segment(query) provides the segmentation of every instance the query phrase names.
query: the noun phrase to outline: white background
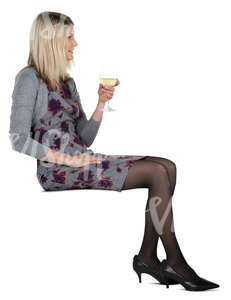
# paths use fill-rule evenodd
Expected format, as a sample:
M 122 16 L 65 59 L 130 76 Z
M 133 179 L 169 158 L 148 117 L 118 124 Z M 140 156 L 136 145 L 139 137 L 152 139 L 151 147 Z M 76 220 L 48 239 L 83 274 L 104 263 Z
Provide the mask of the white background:
M 7 1 L 1 15 L 1 126 L 2 130 L 1 141 L 0 264 L 0 296 L 1 300 L 16 299 L 112 299 L 159 299 L 195 297 L 195 293 L 187 291 L 180 285 L 171 286 L 167 289 L 150 276 L 143 273 L 141 285 L 132 267 L 133 256 L 138 253 L 143 238 L 145 205 L 147 200 L 147 189 L 136 189 L 124 191 L 78 190 L 46 193 L 36 179 L 36 159 L 13 151 L 8 137 L 9 121 L 15 75 L 27 62 L 29 51 L 29 33 L 32 22 L 39 12 L 48 10 L 68 14 L 74 22 L 75 37 L 79 44 L 74 52 L 75 67 L 70 71 L 76 82 L 84 109 L 89 119 L 95 108 L 97 101 L 99 63 L 112 62 L 117 64 L 120 82 L 110 103 L 118 112 L 104 114 L 98 135 L 90 148 L 95 151 L 107 154 L 148 155 L 163 157 L 173 160 L 177 166 L 177 183 L 173 200 L 176 234 L 183 253 L 189 264 L 202 277 L 220 284 L 219 289 L 196 293 L 198 298 L 221 299 L 229 293 L 230 265 L 230 150 L 230 115 L 231 45 L 230 41 L 231 15 L 230 1 L 207 1 L 203 0 L 159 1 L 44 1 L 31 2 L 22 0 L 18 2 Z M 159 240 L 158 253 L 161 260 L 166 257 L 163 247 Z

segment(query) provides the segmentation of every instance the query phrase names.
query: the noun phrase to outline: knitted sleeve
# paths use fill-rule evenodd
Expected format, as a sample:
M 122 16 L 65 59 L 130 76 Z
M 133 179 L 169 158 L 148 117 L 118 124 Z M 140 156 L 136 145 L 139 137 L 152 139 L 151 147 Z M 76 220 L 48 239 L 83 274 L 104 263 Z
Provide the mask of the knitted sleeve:
M 44 159 L 50 148 L 44 144 L 40 143 L 31 137 L 31 131 L 32 119 L 36 98 L 37 96 L 38 82 L 29 72 L 25 72 L 25 71 L 18 74 L 15 79 L 15 83 L 12 95 L 12 104 L 11 108 L 9 136 L 13 150 L 26 154 L 40 160 Z
M 77 120 L 76 126 L 76 130 L 87 147 L 88 147 L 92 144 L 96 137 L 100 126 L 102 121 L 102 119 L 99 121 L 93 120 L 93 114 L 89 120 L 88 120 L 82 106 L 80 97 L 75 84 L 74 80 L 72 80 L 72 86 L 73 96 L 77 101 L 79 108 L 79 116 Z

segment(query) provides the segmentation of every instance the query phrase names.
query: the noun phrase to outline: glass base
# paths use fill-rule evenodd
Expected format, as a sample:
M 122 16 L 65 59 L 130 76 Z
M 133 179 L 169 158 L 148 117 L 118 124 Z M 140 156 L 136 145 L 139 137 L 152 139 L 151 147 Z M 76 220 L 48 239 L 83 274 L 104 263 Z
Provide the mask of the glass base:
M 112 108 L 108 105 L 109 106 L 100 110 L 106 112 L 112 112 L 117 110 Z

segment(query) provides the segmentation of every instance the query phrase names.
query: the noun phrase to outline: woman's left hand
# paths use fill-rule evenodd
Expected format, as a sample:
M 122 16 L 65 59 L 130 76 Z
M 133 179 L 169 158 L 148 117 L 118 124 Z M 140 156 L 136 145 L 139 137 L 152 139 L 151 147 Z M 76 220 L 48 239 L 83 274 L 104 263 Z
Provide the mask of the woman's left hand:
M 99 96 L 99 98 L 98 102 L 101 103 L 105 103 L 110 100 L 113 96 L 114 92 L 114 87 L 110 87 L 102 86 L 104 85 L 100 83 L 99 86 L 98 92 Z M 117 78 L 117 83 L 114 85 L 116 86 L 120 84 L 119 80 Z

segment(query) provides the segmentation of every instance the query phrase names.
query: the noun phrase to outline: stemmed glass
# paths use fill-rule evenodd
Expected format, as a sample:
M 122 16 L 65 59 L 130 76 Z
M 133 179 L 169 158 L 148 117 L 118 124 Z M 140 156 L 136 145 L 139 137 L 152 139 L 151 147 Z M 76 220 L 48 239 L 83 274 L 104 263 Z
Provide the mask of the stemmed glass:
M 116 85 L 117 81 L 117 69 L 116 65 L 112 65 L 108 64 L 110 65 L 101 65 L 99 75 L 100 83 L 104 85 L 102 86 L 108 87 L 112 87 Z M 108 100 L 107 103 L 107 107 L 106 107 L 100 110 L 107 112 L 112 112 L 117 110 L 115 109 L 110 107 L 109 102 L 111 100 Z

